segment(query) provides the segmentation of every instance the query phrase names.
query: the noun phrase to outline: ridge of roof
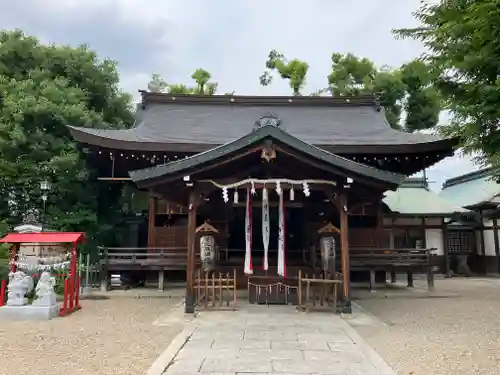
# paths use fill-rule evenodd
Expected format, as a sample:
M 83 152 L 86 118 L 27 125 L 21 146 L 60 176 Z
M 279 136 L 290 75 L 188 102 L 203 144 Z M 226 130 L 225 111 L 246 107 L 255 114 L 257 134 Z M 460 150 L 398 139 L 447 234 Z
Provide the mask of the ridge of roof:
M 336 107 L 355 107 L 360 106 L 369 107 L 373 107 L 375 111 L 380 112 L 382 108 L 378 99 L 375 95 L 345 96 L 340 96 L 336 97 L 330 96 L 263 96 L 241 95 L 202 95 L 180 94 L 159 93 L 140 90 L 142 100 L 141 105 L 144 110 L 149 103 L 156 103 L 197 104 L 230 105 L 275 106 L 310 106 L 315 107 L 319 106 Z
M 429 190 L 428 187 L 428 182 L 426 178 L 422 177 L 408 177 L 400 186 L 400 188 L 421 188 Z
M 493 167 L 489 167 L 483 168 L 476 171 L 471 172 L 452 178 L 445 180 L 442 186 L 443 190 L 452 186 L 488 177 L 494 177 L 494 175 L 500 172 L 500 168 Z
M 406 177 L 402 175 L 391 172 L 380 170 L 331 153 L 320 148 L 309 144 L 293 136 L 276 126 L 272 125 L 265 125 L 233 141 L 198 154 L 166 164 L 129 172 L 130 176 L 135 183 L 160 177 L 166 174 L 178 172 L 194 166 L 198 164 L 207 162 L 216 158 L 222 157 L 249 145 L 264 139 L 270 137 L 297 148 L 301 151 L 342 169 L 351 170 L 356 174 L 384 181 L 392 185 L 398 186 Z

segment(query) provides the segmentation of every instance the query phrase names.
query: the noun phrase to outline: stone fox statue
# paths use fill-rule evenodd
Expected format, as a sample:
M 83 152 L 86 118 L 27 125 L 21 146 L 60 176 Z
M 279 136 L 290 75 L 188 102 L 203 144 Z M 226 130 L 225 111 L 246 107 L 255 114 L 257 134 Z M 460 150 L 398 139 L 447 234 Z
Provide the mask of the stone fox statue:
M 29 300 L 24 296 L 33 290 L 33 279 L 20 270 L 15 272 L 10 272 L 9 275 L 8 291 L 8 295 L 7 306 L 23 306 L 27 304 Z

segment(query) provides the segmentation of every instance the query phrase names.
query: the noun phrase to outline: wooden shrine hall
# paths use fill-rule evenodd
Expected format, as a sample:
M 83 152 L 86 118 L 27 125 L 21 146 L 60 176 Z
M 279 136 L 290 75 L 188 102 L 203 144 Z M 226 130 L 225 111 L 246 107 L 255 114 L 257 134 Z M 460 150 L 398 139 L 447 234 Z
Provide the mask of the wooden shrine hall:
M 287 291 L 292 285 L 288 281 L 302 278 L 307 281 L 307 294 L 309 299 L 309 276 L 317 273 L 324 284 L 329 279 L 338 280 L 340 309 L 349 313 L 351 273 L 369 273 L 372 285 L 378 273 L 408 271 L 408 284 L 413 283 L 411 272 L 427 273 L 430 288 L 433 282 L 430 250 L 417 243 L 402 249 L 395 249 L 383 224 L 384 217 L 393 214 L 383 201 L 385 192 L 395 190 L 411 175 L 453 154 L 456 139 L 444 139 L 434 135 L 412 134 L 392 129 L 386 120 L 384 110 L 374 97 L 265 97 L 243 96 L 187 96 L 142 92 L 142 101 L 137 109 L 135 127 L 127 130 L 106 130 L 69 127 L 72 135 L 80 144 L 90 163 L 98 166 L 101 180 L 132 184 L 150 196 L 145 219 L 145 232 L 120 251 L 134 251 L 134 261 L 106 261 L 105 272 L 133 270 L 159 270 L 161 279 L 166 271 L 185 270 L 187 282 L 186 311 L 192 311 L 198 302 L 200 274 L 217 272 L 234 272 L 233 284 L 249 288 L 276 279 Z M 218 285 L 222 302 L 222 279 Z

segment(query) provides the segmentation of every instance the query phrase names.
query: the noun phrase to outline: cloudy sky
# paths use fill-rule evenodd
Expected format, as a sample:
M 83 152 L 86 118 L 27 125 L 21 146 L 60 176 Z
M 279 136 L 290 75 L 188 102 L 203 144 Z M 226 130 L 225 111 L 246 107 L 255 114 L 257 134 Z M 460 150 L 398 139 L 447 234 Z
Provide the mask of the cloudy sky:
M 86 43 L 100 55 L 118 61 L 123 90 L 136 94 L 138 89 L 145 89 L 152 72 L 160 73 L 169 83 L 189 83 L 189 77 L 194 70 L 201 67 L 210 71 L 221 93 L 234 91 L 238 94 L 287 95 L 290 91 L 286 83 L 278 79 L 269 87 L 260 87 L 258 77 L 262 72 L 269 49 L 277 49 L 288 57 L 306 60 L 310 65 L 305 92 L 315 91 L 326 86 L 332 52 L 351 52 L 356 55 L 370 58 L 379 65 L 397 66 L 423 53 L 423 48 L 418 42 L 394 40 L 390 29 L 415 25 L 412 14 L 421 0 L 307 0 L 61 0 L 30 0 L 14 1 L 0 0 L 0 24 L 2 28 L 20 28 L 46 42 L 76 45 Z M 443 161 L 428 171 L 429 180 L 434 181 L 434 188 L 438 189 L 443 180 L 476 169 L 469 159 L 457 156 Z

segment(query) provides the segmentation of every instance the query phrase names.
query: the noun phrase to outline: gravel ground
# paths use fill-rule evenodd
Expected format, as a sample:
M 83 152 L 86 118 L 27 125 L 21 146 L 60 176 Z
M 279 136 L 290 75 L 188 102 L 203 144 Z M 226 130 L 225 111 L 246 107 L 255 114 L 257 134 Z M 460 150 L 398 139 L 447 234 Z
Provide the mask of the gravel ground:
M 416 282 L 417 290 L 409 291 L 379 290 L 375 293 L 361 293 L 360 298 L 356 303 L 385 323 L 369 326 L 355 327 L 366 340 L 399 374 L 424 375 L 500 375 L 500 279 L 453 278 L 453 279 L 436 280 L 436 291 L 433 299 L 429 293 L 417 289 L 425 286 L 421 281 Z
M 0 375 L 42 374 L 47 375 L 71 374 L 76 375 L 106 375 L 110 374 L 129 375 L 145 374 L 147 370 L 182 328 L 184 323 L 179 319 L 169 320 L 169 316 L 174 315 L 179 308 L 180 298 L 119 298 L 115 294 L 112 299 L 80 301 L 83 309 L 67 317 L 54 319 L 46 322 L 0 322 Z

